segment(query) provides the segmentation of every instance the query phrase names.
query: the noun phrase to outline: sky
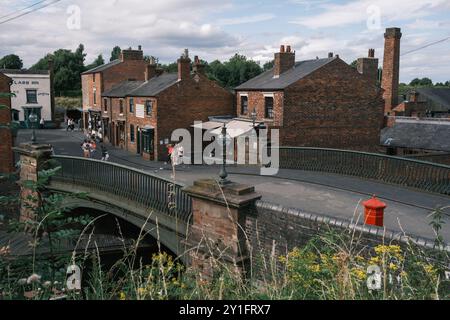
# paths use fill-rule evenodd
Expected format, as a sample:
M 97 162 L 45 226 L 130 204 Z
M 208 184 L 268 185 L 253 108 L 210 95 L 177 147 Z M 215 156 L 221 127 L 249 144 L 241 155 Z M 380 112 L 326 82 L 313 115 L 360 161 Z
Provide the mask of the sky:
M 175 62 L 185 48 L 189 48 L 191 56 L 196 55 L 205 60 L 227 60 L 237 52 L 262 63 L 271 60 L 281 44 L 291 45 L 296 52 L 296 60 L 304 60 L 326 57 L 329 52 L 333 52 L 349 63 L 359 57 L 367 56 L 368 48 L 374 48 L 382 65 L 385 27 L 398 27 L 402 29 L 400 82 L 408 82 L 414 78 L 428 77 L 437 82 L 450 81 L 450 39 L 414 52 L 408 52 L 434 42 L 450 37 L 450 0 L 216 0 L 59 0 L 0 0 L 0 57 L 11 53 L 18 54 L 23 60 L 25 67 L 29 67 L 42 57 L 60 48 L 75 49 L 80 43 L 84 44 L 87 55 L 86 64 L 91 63 L 101 52 L 107 61 L 115 44 L 124 48 L 142 46 L 145 54 L 157 57 L 161 63 Z M 47 4 L 51 5 L 8 22 L 3 21 Z M 39 4 L 28 9 L 23 9 L 39 2 Z

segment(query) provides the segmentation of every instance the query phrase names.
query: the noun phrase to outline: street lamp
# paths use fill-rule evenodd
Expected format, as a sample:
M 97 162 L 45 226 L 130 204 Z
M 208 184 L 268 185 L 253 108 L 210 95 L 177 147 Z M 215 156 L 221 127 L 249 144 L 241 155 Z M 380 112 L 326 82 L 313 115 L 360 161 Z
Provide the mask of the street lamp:
M 35 126 L 38 120 L 38 118 L 35 112 L 33 111 L 29 116 L 29 121 L 31 124 L 33 131 L 32 130 L 32 135 L 31 140 L 32 144 L 36 144 L 36 139 Z
M 223 160 L 219 176 L 221 179 L 219 182 L 220 185 L 225 185 L 231 182 L 227 179 L 228 174 L 226 170 L 226 159 L 227 155 L 226 148 L 231 142 L 231 138 L 227 133 L 226 124 L 225 122 L 222 128 L 221 135 L 218 136 L 218 140 L 219 144 L 222 144 L 223 152 L 222 151 Z
M 254 108 L 251 114 L 251 117 L 253 121 L 253 128 L 255 128 L 256 118 L 257 120 L 257 114 Z

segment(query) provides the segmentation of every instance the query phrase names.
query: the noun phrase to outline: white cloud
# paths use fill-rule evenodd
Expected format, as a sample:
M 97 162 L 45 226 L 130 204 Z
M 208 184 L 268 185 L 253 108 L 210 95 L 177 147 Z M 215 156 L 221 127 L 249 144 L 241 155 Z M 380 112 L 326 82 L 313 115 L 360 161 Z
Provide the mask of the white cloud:
M 400 20 L 418 18 L 424 17 L 433 12 L 439 7 L 446 8 L 450 7 L 448 0 L 426 0 L 422 1 L 400 0 L 358 0 L 339 5 L 333 4 L 325 4 L 322 6 L 324 12 L 311 16 L 304 17 L 291 21 L 291 23 L 299 24 L 311 28 L 335 27 L 365 22 L 370 18 L 371 13 L 368 13 L 368 8 L 378 7 L 381 14 L 381 21 L 389 22 L 395 20 Z
M 221 26 L 230 25 L 235 25 L 260 22 L 271 20 L 275 18 L 275 14 L 257 14 L 259 15 L 247 16 L 233 18 L 219 19 L 217 22 L 218 25 L 223 25 Z

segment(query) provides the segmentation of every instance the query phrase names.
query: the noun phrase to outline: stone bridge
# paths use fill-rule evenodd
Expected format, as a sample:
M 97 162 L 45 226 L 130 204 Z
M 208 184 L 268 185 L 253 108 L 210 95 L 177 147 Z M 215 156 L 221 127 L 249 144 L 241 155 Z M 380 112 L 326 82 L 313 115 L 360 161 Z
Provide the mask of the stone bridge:
M 275 250 L 277 254 L 282 254 L 290 248 L 301 245 L 328 227 L 342 232 L 358 231 L 364 245 L 371 245 L 383 242 L 393 242 L 404 244 L 413 242 L 426 248 L 450 250 L 450 246 L 437 247 L 434 241 L 331 217 L 305 212 L 264 201 L 252 186 L 234 183 L 221 186 L 214 180 L 198 180 L 191 186 L 187 187 L 144 171 L 117 164 L 90 159 L 65 156 L 51 156 L 50 146 L 23 144 L 17 150 L 21 157 L 21 180 L 36 180 L 38 173 L 49 160 L 59 169 L 48 185 L 49 190 L 70 193 L 86 193 L 87 197 L 68 204 L 78 207 L 92 208 L 110 213 L 144 229 L 186 263 L 198 267 L 208 275 L 208 258 L 216 255 L 235 265 L 244 265 L 255 252 Z M 281 152 L 281 166 L 288 168 L 300 167 L 307 170 L 319 170 L 321 165 L 323 171 L 364 177 L 401 184 L 420 189 L 449 194 L 450 167 L 435 165 L 421 161 L 406 160 L 402 163 L 398 157 L 372 156 L 368 154 L 314 149 L 284 148 Z M 354 160 L 349 163 L 349 156 Z

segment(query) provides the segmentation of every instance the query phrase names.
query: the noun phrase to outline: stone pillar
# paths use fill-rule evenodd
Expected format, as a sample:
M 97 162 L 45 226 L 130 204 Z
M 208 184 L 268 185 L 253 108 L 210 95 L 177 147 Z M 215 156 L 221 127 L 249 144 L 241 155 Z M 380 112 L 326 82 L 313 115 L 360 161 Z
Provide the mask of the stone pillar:
M 38 172 L 43 169 L 45 164 L 52 154 L 51 145 L 45 144 L 39 144 L 23 143 L 18 147 L 13 149 L 20 155 L 20 178 L 19 183 L 21 187 L 20 197 L 21 201 L 20 216 L 20 221 L 25 222 L 29 220 L 34 219 L 36 210 L 40 205 L 40 194 L 30 185 L 38 181 Z
M 187 260 L 193 268 L 206 278 L 211 278 L 217 262 L 224 263 L 235 271 L 242 272 L 249 258 L 245 233 L 246 217 L 254 206 L 256 200 L 262 196 L 255 192 L 254 187 L 235 183 L 230 183 L 224 186 L 219 186 L 216 180 L 199 180 L 185 190 L 193 199 L 193 223 L 188 235 L 186 242 L 189 254 Z

